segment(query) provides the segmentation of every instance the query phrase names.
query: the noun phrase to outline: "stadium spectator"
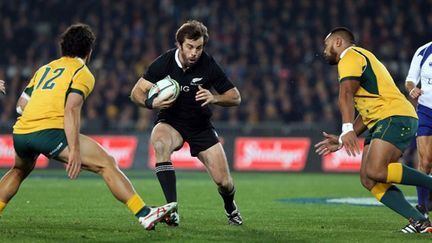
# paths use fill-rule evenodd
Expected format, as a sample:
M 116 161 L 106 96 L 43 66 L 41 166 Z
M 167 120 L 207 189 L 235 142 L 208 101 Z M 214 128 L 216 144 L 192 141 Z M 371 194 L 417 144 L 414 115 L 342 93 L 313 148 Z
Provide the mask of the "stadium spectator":
M 393 1 L 389 0 L 375 1 L 336 0 L 314 1 L 294 1 L 272 0 L 264 3 L 260 0 L 225 0 L 221 1 L 201 0 L 179 1 L 136 1 L 132 0 L 114 1 L 31 0 L 27 1 L 0 1 L 0 13 L 2 20 L 0 30 L 0 42 L 3 57 L 0 61 L 0 79 L 10 80 L 10 88 L 7 95 L 0 101 L 2 129 L 9 129 L 15 118 L 14 109 L 15 98 L 22 90 L 36 68 L 58 54 L 53 36 L 62 31 L 72 22 L 82 21 L 89 24 L 98 33 L 100 43 L 95 50 L 95 59 L 90 67 L 98 82 L 94 94 L 94 107 L 98 114 L 87 108 L 83 115 L 86 120 L 97 120 L 102 126 L 92 128 L 104 131 L 108 128 L 124 131 L 145 130 L 149 128 L 149 123 L 138 123 L 140 127 L 134 125 L 138 120 L 143 121 L 153 115 L 141 112 L 130 102 L 124 90 L 132 89 L 135 77 L 141 75 L 151 61 L 164 51 L 174 47 L 174 34 L 176 26 L 188 19 L 197 18 L 209 27 L 214 38 L 208 43 L 207 51 L 218 54 L 215 59 L 224 64 L 227 73 L 244 93 L 244 100 L 238 111 L 220 109 L 215 114 L 214 120 L 236 124 L 257 124 L 265 121 L 302 122 L 321 122 L 322 118 L 337 114 L 337 90 L 333 84 L 338 80 L 335 71 L 329 71 L 322 67 L 320 53 L 323 31 L 341 23 L 358 31 L 359 43 L 376 54 L 388 68 L 400 88 L 403 88 L 405 75 L 408 71 L 411 55 L 432 33 L 432 18 L 428 17 L 428 1 Z M 263 82 L 270 82 L 275 94 L 261 94 L 267 85 Z M 124 114 L 115 111 L 127 111 L 120 125 L 116 118 Z M 316 101 L 325 102 L 327 106 L 316 106 Z

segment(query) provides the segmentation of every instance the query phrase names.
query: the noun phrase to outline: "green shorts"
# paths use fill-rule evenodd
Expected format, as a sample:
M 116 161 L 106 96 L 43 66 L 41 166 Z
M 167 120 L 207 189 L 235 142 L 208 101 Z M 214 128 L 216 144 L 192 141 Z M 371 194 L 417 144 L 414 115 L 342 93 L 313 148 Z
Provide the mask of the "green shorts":
M 57 157 L 60 152 L 68 145 L 65 133 L 63 129 L 48 129 L 26 134 L 13 134 L 13 138 L 14 148 L 19 157 L 26 160 L 35 160 L 41 153 L 49 158 L 53 158 Z
M 381 139 L 390 143 L 394 145 L 403 152 L 409 145 L 412 140 L 415 136 L 417 130 L 418 124 L 418 119 L 412 117 L 404 116 L 392 116 L 379 121 L 370 129 L 364 144 L 369 145 L 372 139 Z

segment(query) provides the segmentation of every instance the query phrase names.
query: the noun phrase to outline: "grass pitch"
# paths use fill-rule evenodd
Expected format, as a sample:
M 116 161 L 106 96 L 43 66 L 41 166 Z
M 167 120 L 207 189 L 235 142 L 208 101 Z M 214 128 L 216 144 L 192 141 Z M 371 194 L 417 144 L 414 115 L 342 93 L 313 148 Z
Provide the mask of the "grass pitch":
M 345 175 L 333 174 L 232 173 L 237 189 L 236 200 L 244 220 L 244 225 L 239 227 L 227 225 L 221 200 L 213 183 L 205 172 L 177 172 L 178 194 L 181 219 L 181 225 L 175 228 L 162 224 L 158 224 L 155 231 L 145 231 L 126 207 L 114 199 L 101 178 L 89 173 L 83 173 L 78 180 L 73 181 L 67 180 L 65 171 L 54 171 L 45 170 L 34 172 L 23 184 L 17 195 L 9 204 L 0 220 L 0 242 L 192 242 L 385 242 L 431 242 L 432 236 L 416 234 L 405 235 L 397 231 L 406 224 L 406 220 L 384 207 L 319 204 L 293 204 L 283 203 L 278 199 L 297 198 L 361 197 L 370 197 L 369 193 L 362 188 L 356 174 Z M 137 190 L 148 205 L 158 205 L 164 203 L 163 195 L 154 173 L 138 171 L 126 171 Z M 415 189 L 410 187 L 401 187 L 406 195 L 415 196 Z

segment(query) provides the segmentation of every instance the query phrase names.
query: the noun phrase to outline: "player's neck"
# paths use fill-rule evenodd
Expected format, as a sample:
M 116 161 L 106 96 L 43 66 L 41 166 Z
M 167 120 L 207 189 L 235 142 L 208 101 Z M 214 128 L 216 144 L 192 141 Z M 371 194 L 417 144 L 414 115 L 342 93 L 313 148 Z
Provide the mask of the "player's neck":
M 340 52 L 339 59 L 343 58 L 343 57 L 349 49 L 355 46 L 356 45 L 349 45 L 347 46 Z
M 180 48 L 179 50 L 178 48 L 175 54 L 176 55 L 175 57 L 178 65 L 183 71 L 187 71 L 185 70 L 189 69 L 189 66 L 187 66 L 184 64 L 185 62 L 180 52 Z

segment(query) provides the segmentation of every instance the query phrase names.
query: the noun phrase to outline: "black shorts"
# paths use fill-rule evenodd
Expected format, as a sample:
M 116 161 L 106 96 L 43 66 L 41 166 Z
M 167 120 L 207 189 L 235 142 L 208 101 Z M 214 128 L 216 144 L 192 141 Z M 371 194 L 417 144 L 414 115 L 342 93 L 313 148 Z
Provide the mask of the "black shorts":
M 64 148 L 68 145 L 65 133 L 63 129 L 47 129 L 39 131 L 26 134 L 13 134 L 13 138 L 14 148 L 19 157 L 23 159 L 32 161 L 36 159 L 41 153 L 49 158 L 53 158 L 57 157 Z
M 204 123 L 199 126 L 187 126 L 170 120 L 162 119 L 158 119 L 155 124 L 162 122 L 166 123 L 170 125 L 179 132 L 182 137 L 184 141 L 188 143 L 190 147 L 190 152 L 193 157 L 196 157 L 200 152 L 205 150 L 211 147 L 219 142 L 218 136 L 214 128 L 210 122 Z

